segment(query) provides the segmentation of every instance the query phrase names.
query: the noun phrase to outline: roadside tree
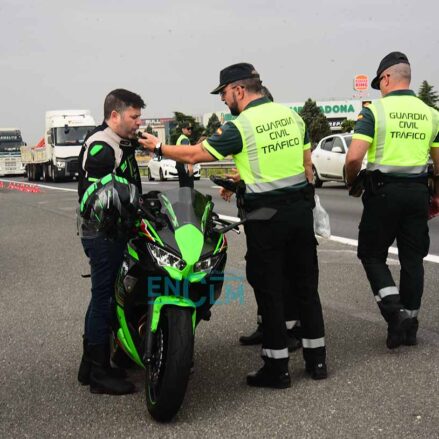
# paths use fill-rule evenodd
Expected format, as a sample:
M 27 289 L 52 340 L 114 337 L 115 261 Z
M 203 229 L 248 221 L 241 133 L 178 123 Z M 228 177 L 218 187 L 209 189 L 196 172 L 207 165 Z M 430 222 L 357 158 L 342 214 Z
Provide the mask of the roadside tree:
M 437 104 L 439 100 L 439 96 L 437 92 L 433 90 L 434 86 L 430 85 L 426 80 L 424 80 L 421 85 L 419 89 L 418 96 L 424 103 L 434 108 L 438 109 L 438 108 Z
M 346 119 L 342 122 L 341 126 L 341 130 L 343 133 L 347 133 L 352 131 L 354 128 L 355 122 L 354 120 Z
M 309 98 L 305 103 L 302 109 L 299 114 L 304 120 L 308 129 L 309 134 L 311 143 L 313 148 L 323 137 L 331 134 L 330 126 L 325 115 L 321 111 L 317 105 L 316 102 Z
M 192 116 L 179 112 L 174 112 L 175 118 L 175 126 L 171 129 L 170 134 L 170 144 L 175 144 L 178 138 L 181 134 L 181 130 L 180 128 L 181 123 L 185 122 L 189 122 L 193 127 L 192 134 L 190 137 L 191 144 L 194 144 L 201 136 L 205 128 Z
M 220 121 L 215 113 L 213 113 L 209 119 L 206 127 L 204 135 L 208 137 L 214 134 L 217 129 L 221 126 L 221 122 Z

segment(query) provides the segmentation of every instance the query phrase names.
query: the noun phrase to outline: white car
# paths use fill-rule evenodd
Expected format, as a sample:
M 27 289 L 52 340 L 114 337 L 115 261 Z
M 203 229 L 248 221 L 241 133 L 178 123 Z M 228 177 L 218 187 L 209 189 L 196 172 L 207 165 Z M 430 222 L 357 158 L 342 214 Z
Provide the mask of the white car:
M 178 179 L 178 173 L 176 167 L 176 161 L 169 159 L 155 157 L 149 161 L 147 166 L 148 168 L 148 181 L 158 180 L 163 181 L 171 179 Z M 199 181 L 200 178 L 200 164 L 194 164 L 194 178 Z
M 333 134 L 322 139 L 312 153 L 312 161 L 314 177 L 314 183 L 317 188 L 321 187 L 325 181 L 337 181 L 346 183 L 345 162 L 346 154 L 352 140 L 352 134 L 348 133 L 342 134 Z M 366 158 L 363 162 L 362 168 L 366 167 Z

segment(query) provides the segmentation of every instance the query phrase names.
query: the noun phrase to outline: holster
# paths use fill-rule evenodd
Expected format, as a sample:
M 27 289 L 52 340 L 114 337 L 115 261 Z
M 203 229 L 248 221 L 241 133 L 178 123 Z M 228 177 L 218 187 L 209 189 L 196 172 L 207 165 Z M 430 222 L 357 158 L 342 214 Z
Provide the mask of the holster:
M 435 188 L 438 187 L 439 187 L 439 175 L 434 175 L 432 170 L 428 175 L 428 185 L 430 196 L 435 196 Z
M 363 168 L 358 174 L 353 182 L 351 187 L 349 191 L 349 196 L 356 197 L 360 197 L 365 189 L 366 185 L 367 174 L 367 170 Z

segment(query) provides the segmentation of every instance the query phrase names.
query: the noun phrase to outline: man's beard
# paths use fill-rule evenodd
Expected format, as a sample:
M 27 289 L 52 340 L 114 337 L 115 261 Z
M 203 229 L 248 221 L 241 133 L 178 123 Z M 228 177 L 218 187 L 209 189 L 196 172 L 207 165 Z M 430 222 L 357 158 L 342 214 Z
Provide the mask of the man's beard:
M 240 113 L 238 108 L 238 104 L 237 103 L 235 98 L 233 102 L 229 104 L 229 109 L 232 115 L 234 116 L 238 116 Z

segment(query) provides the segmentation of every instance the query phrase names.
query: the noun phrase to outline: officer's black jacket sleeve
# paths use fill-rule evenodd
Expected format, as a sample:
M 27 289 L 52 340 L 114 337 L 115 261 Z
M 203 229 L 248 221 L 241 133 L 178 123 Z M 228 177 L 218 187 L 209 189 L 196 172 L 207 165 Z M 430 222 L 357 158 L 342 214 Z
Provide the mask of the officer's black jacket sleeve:
M 109 145 L 104 142 L 100 141 L 95 141 L 89 145 L 88 149 L 87 158 L 84 165 L 84 168 L 89 178 L 101 178 L 110 173 L 114 171 L 115 165 L 115 157 L 114 150 Z M 99 148 L 100 145 L 103 148 Z

